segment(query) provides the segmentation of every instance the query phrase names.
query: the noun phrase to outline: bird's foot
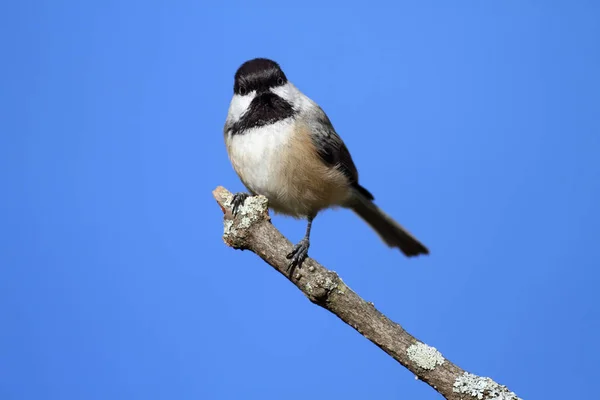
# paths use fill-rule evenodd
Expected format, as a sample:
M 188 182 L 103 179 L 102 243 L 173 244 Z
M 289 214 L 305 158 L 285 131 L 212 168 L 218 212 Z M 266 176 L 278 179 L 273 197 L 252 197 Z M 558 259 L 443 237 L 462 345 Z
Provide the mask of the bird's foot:
M 235 194 L 234 194 L 232 199 L 231 201 L 232 209 L 232 213 L 234 216 L 238 214 L 239 208 L 243 205 L 249 194 L 244 192 L 239 192 Z
M 293 251 L 286 255 L 287 259 L 291 260 L 288 266 L 288 272 L 290 276 L 292 276 L 296 268 L 301 268 L 302 264 L 307 257 L 310 244 L 309 238 L 303 238 L 299 243 L 295 245 Z

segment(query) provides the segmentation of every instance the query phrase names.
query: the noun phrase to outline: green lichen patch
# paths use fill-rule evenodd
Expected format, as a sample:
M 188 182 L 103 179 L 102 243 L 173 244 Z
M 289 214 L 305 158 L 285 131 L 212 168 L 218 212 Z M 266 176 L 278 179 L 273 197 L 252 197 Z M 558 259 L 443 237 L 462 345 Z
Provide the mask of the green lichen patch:
M 407 349 L 407 354 L 410 360 L 416 364 L 419 367 L 426 370 L 433 370 L 437 366 L 443 364 L 445 360 L 441 353 L 435 348 L 420 342 L 412 345 Z
M 457 393 L 465 394 L 480 400 L 521 400 L 516 394 L 512 392 L 505 386 L 499 384 L 487 377 L 482 377 L 469 373 L 465 372 L 456 379 L 453 385 L 453 391 Z

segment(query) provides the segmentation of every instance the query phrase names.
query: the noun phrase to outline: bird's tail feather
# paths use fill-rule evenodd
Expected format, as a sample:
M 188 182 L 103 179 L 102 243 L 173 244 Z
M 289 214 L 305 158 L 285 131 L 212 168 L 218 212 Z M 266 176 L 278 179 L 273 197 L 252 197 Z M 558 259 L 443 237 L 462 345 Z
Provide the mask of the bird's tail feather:
M 408 257 L 416 256 L 420 254 L 429 254 L 429 250 L 403 227 L 374 204 L 372 200 L 363 194 L 361 190 L 356 189 L 353 202 L 350 208 L 370 226 L 388 246 L 398 248 Z

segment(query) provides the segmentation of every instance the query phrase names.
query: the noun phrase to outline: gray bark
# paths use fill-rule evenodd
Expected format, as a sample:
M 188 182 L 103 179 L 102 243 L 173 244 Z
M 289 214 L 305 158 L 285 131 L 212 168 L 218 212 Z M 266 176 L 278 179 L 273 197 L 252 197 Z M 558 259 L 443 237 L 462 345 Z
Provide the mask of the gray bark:
M 448 400 L 475 399 L 520 400 L 516 395 L 505 387 L 486 377 L 481 377 L 467 372 L 443 357 L 440 352 L 418 340 L 396 323 L 377 310 L 372 303 L 367 302 L 346 285 L 336 273 L 327 269 L 311 258 L 307 258 L 301 268 L 296 270 L 293 276 L 288 276 L 286 255 L 292 250 L 293 246 L 271 223 L 268 211 L 268 200 L 262 196 L 248 197 L 235 218 L 232 216 L 230 203 L 233 195 L 226 188 L 218 187 L 212 193 L 225 214 L 223 239 L 228 246 L 253 252 L 294 284 L 310 301 L 334 314 L 409 370 L 420 380 L 426 383 Z

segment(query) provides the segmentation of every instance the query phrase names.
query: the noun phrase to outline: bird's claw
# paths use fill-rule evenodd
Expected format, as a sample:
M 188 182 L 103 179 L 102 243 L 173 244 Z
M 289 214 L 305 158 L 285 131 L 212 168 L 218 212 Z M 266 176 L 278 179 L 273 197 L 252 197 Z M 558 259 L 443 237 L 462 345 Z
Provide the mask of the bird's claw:
M 232 213 L 235 217 L 236 216 L 240 208 L 244 203 L 248 196 L 249 197 L 248 193 L 240 192 L 235 194 L 234 194 L 232 199 L 231 201 L 232 209 Z
M 290 276 L 292 276 L 296 268 L 300 268 L 307 257 L 310 244 L 309 239 L 303 238 L 299 243 L 295 245 L 293 250 L 285 256 L 288 259 L 292 261 L 289 264 L 287 269 Z

